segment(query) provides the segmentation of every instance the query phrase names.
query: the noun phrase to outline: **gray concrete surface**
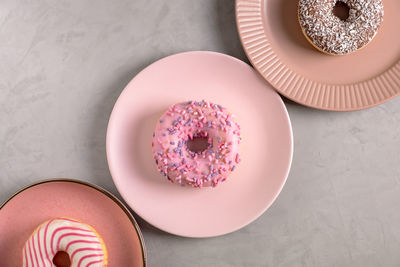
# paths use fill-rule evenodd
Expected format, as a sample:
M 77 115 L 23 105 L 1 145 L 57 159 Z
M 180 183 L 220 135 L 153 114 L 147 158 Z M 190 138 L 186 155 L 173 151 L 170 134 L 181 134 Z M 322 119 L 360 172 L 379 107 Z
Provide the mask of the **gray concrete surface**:
M 27 0 L 0 0 L 0 202 L 4 201 L 16 190 L 40 179 L 52 177 L 67 177 L 83 179 L 100 185 L 119 196 L 109 174 L 105 153 L 105 138 L 107 122 L 114 103 L 127 82 L 140 70 L 154 61 L 170 54 L 191 50 L 209 50 L 226 53 L 246 60 L 236 33 L 233 1 L 228 0 Z M 336 113 L 314 110 L 286 101 L 293 125 L 295 148 L 292 169 L 286 185 L 274 205 L 260 218 L 240 231 L 222 237 L 206 239 L 188 239 L 174 236 L 158 231 L 139 219 L 148 250 L 149 266 L 376 266 L 400 266 L 400 97 L 381 106 L 360 112 Z

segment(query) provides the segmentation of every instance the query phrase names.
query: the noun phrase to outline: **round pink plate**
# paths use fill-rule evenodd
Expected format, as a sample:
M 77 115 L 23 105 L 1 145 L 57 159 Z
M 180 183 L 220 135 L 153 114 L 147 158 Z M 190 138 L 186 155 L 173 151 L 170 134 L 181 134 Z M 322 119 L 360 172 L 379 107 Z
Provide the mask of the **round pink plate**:
M 107 131 L 107 157 L 112 176 L 119 191 L 130 207 L 141 217 L 156 227 L 170 233 L 188 237 L 210 237 L 224 234 L 237 230 L 259 217 L 273 202 L 283 187 L 290 168 L 292 156 L 292 131 L 287 111 L 280 97 L 250 66 L 239 60 L 223 54 L 199 51 L 179 54 L 167 57 L 152 64 L 137 75 L 127 86 L 118 99 L 112 112 Z M 241 125 L 243 142 L 241 155 L 242 161 L 226 181 L 215 188 L 198 189 L 169 183 L 157 170 L 151 151 L 152 133 L 160 116 L 172 104 L 184 101 L 203 99 L 223 105 L 237 116 L 237 121 Z
M 237 25 L 242 44 L 250 61 L 263 77 L 278 91 L 285 96 L 301 104 L 320 109 L 339 111 L 359 110 L 377 105 L 394 97 L 400 93 L 400 36 L 399 32 L 400 20 L 400 0 L 384 0 L 384 20 L 375 38 L 364 48 L 351 54 L 343 56 L 330 56 L 316 50 L 304 37 L 298 22 L 297 12 L 298 0 L 236 0 L 236 17 Z
M 0 207 L 0 252 L 1 266 L 15 267 L 21 266 L 23 245 L 38 225 L 51 218 L 58 217 L 69 217 L 78 219 L 94 227 L 104 240 L 108 251 L 109 267 L 130 266 L 146 266 L 146 257 L 144 243 L 138 226 L 133 217 L 120 201 L 108 192 L 101 188 L 81 181 L 66 179 L 53 179 L 40 182 L 27 187 L 18 192 Z

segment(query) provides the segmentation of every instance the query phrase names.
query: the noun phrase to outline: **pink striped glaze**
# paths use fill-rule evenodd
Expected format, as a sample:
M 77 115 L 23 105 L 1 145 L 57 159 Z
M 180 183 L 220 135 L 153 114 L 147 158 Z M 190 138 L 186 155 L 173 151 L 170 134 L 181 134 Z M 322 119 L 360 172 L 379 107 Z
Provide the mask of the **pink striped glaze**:
M 89 262 L 87 265 L 87 267 L 91 266 L 95 266 L 93 265 L 102 261 L 91 261 L 93 262 Z
M 70 255 L 71 267 L 80 267 L 87 266 L 98 267 L 107 266 L 107 252 L 104 243 L 95 231 L 91 227 L 76 220 L 65 218 L 54 218 L 43 223 L 39 226 L 26 242 L 22 253 L 23 267 L 54 267 L 52 261 L 55 255 L 59 251 L 64 251 Z
M 39 249 L 39 251 L 40 259 L 43 265 L 45 265 L 44 259 L 42 254 L 42 250 L 40 244 L 40 229 L 41 231 L 40 227 L 37 232 L 37 245 Z
M 152 143 L 153 155 L 159 170 L 169 181 L 183 185 L 188 185 L 200 188 L 210 186 L 214 187 L 220 183 L 225 181 L 230 173 L 235 169 L 240 160 L 240 126 L 234 120 L 234 116 L 228 112 L 225 108 L 219 105 L 202 100 L 203 101 L 190 101 L 183 103 L 174 104 L 164 113 L 157 124 Z M 205 151 L 195 153 L 189 150 L 187 146 L 187 141 L 196 137 L 207 138 L 209 146 Z

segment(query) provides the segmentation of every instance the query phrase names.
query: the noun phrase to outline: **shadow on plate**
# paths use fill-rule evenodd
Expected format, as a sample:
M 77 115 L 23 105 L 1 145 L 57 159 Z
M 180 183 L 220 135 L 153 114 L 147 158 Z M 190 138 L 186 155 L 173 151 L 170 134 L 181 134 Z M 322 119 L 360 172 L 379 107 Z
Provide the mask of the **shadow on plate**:
M 305 37 L 299 24 L 298 17 L 298 0 L 272 0 L 270 6 L 272 12 L 277 12 L 275 13 L 280 15 L 277 17 L 279 17 L 282 29 L 286 35 L 288 40 L 289 40 L 296 45 L 301 47 L 307 50 L 312 50 L 314 53 L 315 48 L 309 43 Z
M 168 109 L 168 106 L 163 109 L 151 111 L 141 118 L 134 127 L 133 141 L 131 149 L 132 149 L 132 161 L 134 165 L 136 170 L 140 172 L 140 176 L 151 181 L 161 185 L 168 186 L 172 185 L 157 171 L 157 167 L 154 161 L 151 144 L 152 140 L 152 134 L 154 131 L 157 123 L 164 111 Z

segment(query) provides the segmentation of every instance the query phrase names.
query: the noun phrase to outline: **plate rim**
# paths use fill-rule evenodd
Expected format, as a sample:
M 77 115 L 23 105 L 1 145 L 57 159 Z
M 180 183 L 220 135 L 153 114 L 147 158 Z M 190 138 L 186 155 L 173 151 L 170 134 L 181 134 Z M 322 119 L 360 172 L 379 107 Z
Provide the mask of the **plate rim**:
M 384 71 L 362 81 L 357 81 L 353 83 L 334 84 L 315 81 L 297 73 L 287 66 L 273 50 L 271 49 L 267 58 L 259 62 L 271 61 L 260 67 L 255 58 L 251 53 L 250 48 L 245 43 L 245 38 L 252 34 L 267 44 L 270 44 L 266 31 L 263 11 L 265 8 L 265 0 L 235 0 L 235 15 L 237 31 L 243 48 L 247 57 L 253 66 L 257 71 L 274 89 L 287 98 L 295 102 L 305 106 L 317 109 L 331 111 L 355 111 L 370 108 L 384 103 L 400 95 L 400 59 L 390 67 Z M 240 16 L 245 14 L 250 17 L 259 24 L 251 26 L 240 20 Z M 317 94 L 317 98 L 310 98 L 307 94 L 307 99 L 299 99 L 296 95 L 300 95 L 312 91 L 313 96 Z M 293 80 L 296 80 L 295 84 L 296 86 L 295 90 L 287 91 Z M 289 78 L 290 80 L 285 89 L 281 88 Z M 272 67 L 271 71 L 263 73 L 262 69 L 266 65 L 264 71 Z M 250 30 L 242 31 L 243 26 L 251 29 Z M 265 49 L 261 49 L 266 55 Z M 365 88 L 359 90 L 360 86 Z M 298 83 L 299 79 L 303 81 Z M 368 93 L 363 92 L 364 89 Z M 269 77 L 272 74 L 277 74 Z
M 119 100 L 121 98 L 125 95 L 127 89 L 130 85 L 141 73 L 145 71 L 154 64 L 167 59 L 167 58 L 189 54 L 203 53 L 212 55 L 225 57 L 254 70 L 252 66 L 241 60 L 230 55 L 218 52 L 206 50 L 194 50 L 192 51 L 188 51 L 172 54 L 154 61 L 145 67 L 135 75 L 133 77 L 124 88 L 117 99 L 110 114 L 109 121 L 107 126 L 106 141 L 106 149 L 107 161 L 111 176 L 118 191 L 129 207 L 141 218 L 154 227 L 175 236 L 193 238 L 199 239 L 222 236 L 232 233 L 248 225 L 256 220 L 268 210 L 275 202 L 285 185 L 291 170 L 294 151 L 294 140 L 292 124 L 288 110 L 283 100 L 270 84 L 267 83 L 266 86 L 270 86 L 272 90 L 276 93 L 279 98 L 280 104 L 287 119 L 287 123 L 290 136 L 290 147 L 288 163 L 285 174 L 280 186 L 275 195 L 271 200 L 270 204 L 265 206 L 263 210 L 262 210 L 245 223 L 231 230 L 223 232 L 219 234 L 205 235 L 191 235 L 185 234 L 185 235 L 173 232 L 161 226 L 155 224 L 147 220 L 130 205 L 126 198 L 124 193 L 121 191 L 110 163 L 111 146 L 110 143 L 110 130 L 112 123 L 114 111 Z M 255 74 L 259 75 L 259 73 L 255 71 Z
M 142 255 L 143 267 L 147 267 L 147 252 L 143 236 L 139 227 L 139 226 L 133 216 L 125 205 L 115 196 L 107 190 L 97 185 L 84 181 L 76 179 L 68 178 L 50 178 L 46 179 L 43 179 L 37 182 L 35 182 L 21 188 L 14 193 L 6 200 L 0 205 L 0 211 L 9 202 L 15 197 L 26 190 L 33 187 L 48 183 L 57 182 L 65 182 L 74 183 L 90 187 L 96 190 L 105 195 L 117 204 L 126 215 L 131 222 L 139 238 L 141 249 Z

